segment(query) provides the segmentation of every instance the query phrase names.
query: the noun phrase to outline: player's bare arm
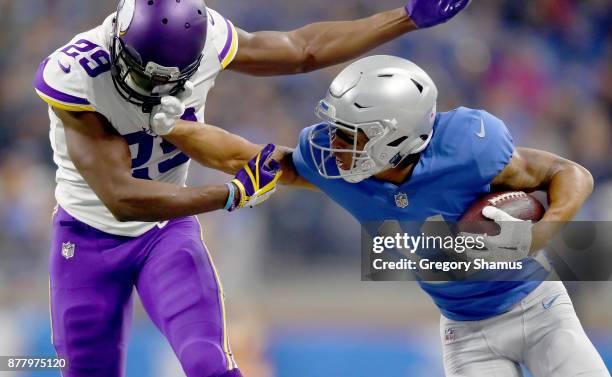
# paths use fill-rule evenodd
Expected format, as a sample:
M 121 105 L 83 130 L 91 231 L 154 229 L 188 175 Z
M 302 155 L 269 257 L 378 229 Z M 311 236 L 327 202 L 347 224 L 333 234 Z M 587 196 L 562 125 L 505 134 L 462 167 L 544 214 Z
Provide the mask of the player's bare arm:
M 115 133 L 103 116 L 93 112 L 84 112 L 78 113 L 55 109 L 56 113 L 65 124 L 66 142 L 69 154 L 77 169 L 115 217 L 121 221 L 158 221 L 206 212 L 223 208 L 228 196 L 228 188 L 224 185 L 214 185 L 202 187 L 183 187 L 163 182 L 133 178 L 131 170 L 131 157 L 127 143 L 123 138 Z
M 504 169 L 492 182 L 493 189 L 512 189 L 528 191 L 543 190 L 547 192 L 549 207 L 540 222 L 534 225 L 532 232 L 532 242 L 531 251 L 538 251 L 549 242 L 564 223 L 572 219 L 589 196 L 593 190 L 594 182 L 592 177 L 588 170 L 578 164 L 548 152 L 526 148 L 517 148 L 510 162 Z
M 276 75 L 308 72 L 353 59 L 395 38 L 413 30 L 433 26 L 447 21 L 462 10 L 470 2 L 466 0 L 429 1 L 425 0 L 411 0 L 406 6 L 376 14 L 366 18 L 350 21 L 316 22 L 288 32 L 264 31 L 250 33 L 238 28 L 239 48 L 235 58 L 227 68 L 254 75 Z
M 66 126 L 66 142 L 69 154 L 78 171 L 118 221 L 161 221 L 225 208 L 228 201 L 229 190 L 227 185 L 211 185 L 200 187 L 185 187 L 163 182 L 139 179 L 132 177 L 130 151 L 124 138 L 118 135 L 104 117 L 94 112 L 71 112 L 53 109 Z M 255 156 L 260 148 L 249 149 Z M 239 166 L 234 171 L 239 172 Z
M 228 68 L 234 70 L 257 75 L 268 75 L 289 74 L 307 72 L 349 60 L 362 54 L 409 31 L 416 30 L 417 26 L 407 17 L 404 7 L 376 14 L 370 17 L 352 21 L 324 22 L 314 23 L 289 32 L 266 31 L 250 33 L 238 29 L 239 43 L 240 47 L 234 60 Z
M 171 132 L 163 137 L 200 164 L 213 169 L 219 170 L 232 175 L 236 174 L 262 147 L 247 140 L 242 137 L 215 126 L 189 121 L 179 120 Z M 315 189 L 313 185 L 300 177 L 296 170 L 291 157 L 293 148 L 278 146 L 271 158 L 280 162 L 282 174 L 279 182 L 283 184 Z
M 293 155 L 294 149 L 289 147 L 279 146 L 275 153 L 274 158 L 280 162 L 283 173 L 283 177 L 281 179 L 281 184 L 304 188 L 316 191 L 319 191 L 318 187 L 311 183 L 300 175 L 295 166 L 292 155 Z

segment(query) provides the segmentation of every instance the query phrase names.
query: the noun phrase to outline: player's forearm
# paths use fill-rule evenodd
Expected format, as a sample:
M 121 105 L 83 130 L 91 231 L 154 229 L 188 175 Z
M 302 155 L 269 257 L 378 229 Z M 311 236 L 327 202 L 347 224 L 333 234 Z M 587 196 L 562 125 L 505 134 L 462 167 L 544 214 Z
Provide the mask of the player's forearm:
M 339 63 L 352 59 L 390 40 L 416 28 L 413 22 L 407 17 L 406 12 L 402 7 L 361 19 L 350 21 L 317 22 L 289 32 L 265 31 L 250 33 L 239 31 L 240 47 L 234 61 L 229 65 L 230 69 L 249 74 L 263 76 L 303 73 Z
M 534 225 L 532 245 L 532 250 L 538 250 L 545 246 L 557 233 L 563 226 L 567 222 L 573 218 L 590 195 L 593 189 L 593 179 L 589 171 L 577 164 L 564 160 L 561 168 L 551 178 L 547 188 L 548 199 L 549 207 L 540 221 Z
M 239 136 L 228 132 L 220 128 L 195 122 L 180 120 L 171 132 L 163 137 L 170 142 L 183 152 L 199 163 L 205 166 L 213 169 L 222 171 L 231 175 L 235 175 L 248 161 L 260 151 L 263 146 L 252 143 L 245 139 Z
M 273 155 L 273 158 L 280 162 L 281 168 L 283 174 L 279 180 L 281 184 L 291 186 L 305 188 L 313 190 L 318 190 L 318 188 L 310 183 L 299 174 L 293 162 L 293 149 L 287 147 L 279 146 Z
M 549 207 L 541 221 L 551 221 L 566 222 L 572 219 L 592 192 L 594 184 L 591 174 L 583 167 L 575 163 L 569 161 L 564 163 L 558 172 L 553 175 L 547 188 Z
M 114 189 L 113 195 L 104 202 L 118 221 L 162 221 L 216 210 L 224 208 L 229 193 L 226 185 L 214 185 L 199 187 L 182 187 L 162 182 L 134 179 L 130 182 Z
M 291 32 L 292 37 L 300 41 L 305 55 L 302 61 L 302 71 L 307 72 L 353 59 L 403 34 L 416 29 L 416 25 L 408 18 L 404 8 L 399 8 L 382 12 L 369 17 L 352 21 L 328 22 L 314 23 Z
M 254 156 L 262 149 L 263 145 L 254 144 L 239 136 L 216 127 L 195 122 L 180 120 L 170 133 L 163 137 L 202 165 L 234 175 Z M 298 174 L 293 164 L 291 155 L 294 150 L 290 148 L 279 146 L 271 157 L 280 162 L 283 173 L 280 179 L 281 184 L 305 187 L 314 189 L 315 188 Z

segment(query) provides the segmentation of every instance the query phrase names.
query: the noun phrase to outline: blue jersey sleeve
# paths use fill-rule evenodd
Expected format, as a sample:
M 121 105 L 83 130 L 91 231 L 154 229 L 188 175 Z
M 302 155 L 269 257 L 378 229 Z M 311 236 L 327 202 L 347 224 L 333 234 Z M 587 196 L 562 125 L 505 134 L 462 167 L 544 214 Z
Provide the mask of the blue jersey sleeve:
M 477 178 L 481 180 L 483 184 L 489 184 L 505 167 L 510 161 L 514 152 L 514 143 L 509 131 L 502 120 L 483 110 L 479 110 L 478 131 L 476 135 L 479 140 L 475 140 L 473 149 L 474 157 L 474 163 L 477 173 Z
M 483 110 L 477 110 L 459 107 L 449 134 L 445 138 L 446 150 L 452 150 L 458 160 L 458 164 L 461 168 L 461 173 L 464 177 L 463 181 L 471 187 L 486 186 L 502 171 L 509 162 L 514 152 L 513 140 L 503 121 Z

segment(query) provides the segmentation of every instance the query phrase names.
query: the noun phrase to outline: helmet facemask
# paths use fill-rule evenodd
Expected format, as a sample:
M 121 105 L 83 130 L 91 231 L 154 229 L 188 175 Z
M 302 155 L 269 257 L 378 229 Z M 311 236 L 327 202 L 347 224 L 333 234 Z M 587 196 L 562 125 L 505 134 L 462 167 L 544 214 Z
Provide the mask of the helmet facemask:
M 110 47 L 112 70 L 112 77 L 115 87 L 122 97 L 129 102 L 142 107 L 144 112 L 150 112 L 152 108 L 160 103 L 161 97 L 177 95 L 183 88 L 186 82 L 197 70 L 200 64 L 202 56 L 181 72 L 177 67 L 164 67 L 151 62 L 143 66 L 136 52 L 127 47 L 119 35 L 115 33 L 112 38 Z
M 433 133 L 432 131 L 415 139 L 400 138 L 387 143 L 389 136 L 393 136 L 398 127 L 395 119 L 356 124 L 335 118 L 335 108 L 324 100 L 316 107 L 315 114 L 325 123 L 310 130 L 308 137 L 312 159 L 316 162 L 317 168 L 320 175 L 328 179 L 337 179 L 341 178 L 350 183 L 356 183 L 399 165 L 409 155 L 418 153 L 425 149 L 429 142 Z M 352 140 L 349 148 L 333 148 L 334 140 L 341 133 L 347 134 Z M 344 153 L 350 154 L 350 162 L 347 167 L 337 156 Z M 358 140 L 361 131 L 368 139 L 361 149 Z M 332 158 L 335 162 L 338 173 L 329 171 L 328 164 Z
M 135 0 L 120 0 L 113 23 L 109 46 L 111 62 L 111 72 L 114 85 L 121 96 L 129 102 L 142 107 L 143 112 L 150 112 L 154 106 L 159 104 L 163 96 L 174 96 L 180 93 L 186 82 L 197 72 L 202 59 L 207 37 L 208 14 L 204 0 L 157 1 Z
M 327 122 L 321 126 L 313 128 L 308 136 L 311 154 L 314 161 L 318 161 L 317 168 L 320 174 L 324 177 L 330 179 L 335 179 L 342 178 L 349 182 L 354 183 L 361 181 L 381 171 L 368 152 L 369 147 L 375 139 L 370 138 L 364 129 L 373 129 L 382 130 L 382 125 L 375 123 L 357 125 L 353 125 L 339 121 Z M 346 148 L 338 148 L 333 146 L 336 138 L 342 139 L 349 146 Z M 328 171 L 327 163 L 332 159 L 334 160 L 338 173 Z M 368 139 L 363 147 L 359 147 L 359 138 L 360 130 Z M 350 163 L 344 164 L 338 156 L 341 154 L 346 154 L 350 156 Z M 349 135 L 343 137 L 342 134 Z M 314 157 L 318 154 L 318 158 Z

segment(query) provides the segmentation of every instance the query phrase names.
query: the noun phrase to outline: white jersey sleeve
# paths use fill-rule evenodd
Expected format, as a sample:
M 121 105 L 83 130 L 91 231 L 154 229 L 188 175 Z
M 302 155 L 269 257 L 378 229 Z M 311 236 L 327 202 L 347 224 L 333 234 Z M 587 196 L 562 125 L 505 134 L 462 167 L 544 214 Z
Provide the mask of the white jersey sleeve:
M 208 8 L 208 33 L 212 33 L 212 41 L 217 52 L 218 58 L 222 68 L 225 69 L 234 59 L 238 50 L 238 37 L 236 29 L 232 23 L 217 12 L 210 8 Z
M 92 95 L 90 82 L 92 78 L 110 70 L 110 58 L 105 50 L 91 41 L 83 39 L 76 39 L 67 45 L 53 53 L 41 63 L 35 77 L 34 84 L 36 92 L 44 101 L 53 106 L 67 111 L 97 111 Z

